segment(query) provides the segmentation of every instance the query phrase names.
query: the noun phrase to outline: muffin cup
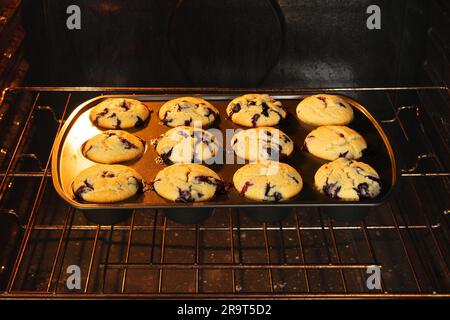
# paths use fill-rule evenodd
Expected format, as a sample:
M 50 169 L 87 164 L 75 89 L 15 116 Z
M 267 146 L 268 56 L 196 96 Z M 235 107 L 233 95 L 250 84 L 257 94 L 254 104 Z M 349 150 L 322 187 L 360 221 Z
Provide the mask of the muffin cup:
M 212 215 L 214 208 L 172 208 L 168 209 L 162 209 L 167 218 L 177 223 L 182 224 L 195 224 L 200 223 L 204 221 Z
M 324 207 L 321 209 L 324 214 L 333 219 L 337 221 L 350 222 L 360 221 L 365 219 L 370 213 L 371 207 L 344 206 L 336 207 L 332 206 L 330 207 Z
M 132 214 L 133 210 L 127 209 L 102 209 L 98 210 L 84 210 L 82 211 L 84 215 L 88 220 L 97 224 L 106 225 L 113 225 L 124 221 L 130 218 L 131 214 Z
M 289 216 L 292 212 L 292 208 L 288 207 L 245 207 L 240 209 L 245 212 L 245 214 L 253 220 L 259 222 L 268 223 L 279 222 L 283 220 Z

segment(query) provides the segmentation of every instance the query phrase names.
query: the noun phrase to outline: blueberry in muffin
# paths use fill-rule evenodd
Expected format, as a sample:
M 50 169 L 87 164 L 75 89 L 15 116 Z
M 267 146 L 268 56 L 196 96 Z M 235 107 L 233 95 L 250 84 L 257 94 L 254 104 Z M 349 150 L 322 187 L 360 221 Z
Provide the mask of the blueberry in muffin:
M 166 125 L 171 127 L 184 126 L 207 126 L 212 124 L 219 116 L 219 111 L 210 103 L 204 99 L 193 97 L 181 97 L 166 102 L 161 107 L 158 114 L 161 121 Z
M 353 109 L 346 101 L 339 96 L 326 94 L 319 94 L 310 96 L 302 100 L 297 106 L 296 111 L 298 118 L 304 123 L 311 126 L 334 125 L 348 125 L 353 119 Z
M 108 129 L 120 129 L 137 128 L 143 126 L 150 115 L 149 109 L 141 102 L 135 99 L 119 98 L 108 98 L 95 106 L 91 111 L 89 117 L 92 123 L 98 127 Z
M 283 132 L 275 128 L 267 127 L 261 127 L 259 128 L 255 128 L 243 130 L 240 131 L 233 136 L 231 140 L 231 146 L 238 157 L 251 161 L 270 160 L 279 160 L 287 157 L 294 151 L 294 142 Z
M 304 150 L 312 154 L 317 157 L 327 160 L 334 160 L 340 157 L 343 157 L 349 159 L 357 159 L 361 158 L 365 149 L 367 149 L 367 144 L 364 138 L 359 133 L 352 129 L 345 126 L 333 126 L 321 126 L 309 133 L 305 139 L 303 146 Z
M 95 203 L 109 203 L 121 201 L 129 198 L 140 192 L 143 192 L 143 178 L 133 169 L 129 167 L 121 165 L 114 165 L 96 164 L 82 171 L 77 175 L 72 184 L 72 188 L 74 195 L 77 200 Z
M 156 150 L 163 160 L 175 163 L 194 163 L 207 162 L 211 159 L 215 161 L 214 157 L 218 155 L 220 149 L 220 145 L 213 134 L 207 131 L 194 127 L 180 126 L 169 130 L 157 140 Z
M 381 182 L 378 174 L 372 167 L 365 163 L 343 158 L 338 159 L 324 165 L 319 168 L 314 177 L 316 189 L 330 198 L 354 201 L 373 198 L 380 194 L 381 190 Z
M 89 159 L 95 162 L 106 164 L 112 164 L 132 160 L 142 155 L 145 149 L 144 142 L 139 138 L 134 135 L 122 130 L 107 130 L 93 137 L 84 143 L 82 147 L 82 154 Z
M 234 123 L 242 126 L 249 127 L 274 126 L 280 123 L 280 121 L 286 118 L 287 114 L 280 101 L 275 100 L 267 94 L 247 94 L 234 99 L 228 104 L 226 111 L 229 118 Z
M 278 202 L 293 198 L 301 192 L 303 185 L 302 177 L 297 170 L 287 164 L 268 160 L 249 164 L 242 167 L 236 171 L 233 177 L 233 183 L 235 188 L 241 195 L 253 200 Z
M 157 174 L 153 182 L 153 188 L 160 196 L 168 200 L 176 202 L 192 202 L 207 201 L 211 199 L 216 195 L 225 192 L 225 185 L 222 179 L 212 170 L 205 166 L 197 164 L 174 164 L 163 169 Z

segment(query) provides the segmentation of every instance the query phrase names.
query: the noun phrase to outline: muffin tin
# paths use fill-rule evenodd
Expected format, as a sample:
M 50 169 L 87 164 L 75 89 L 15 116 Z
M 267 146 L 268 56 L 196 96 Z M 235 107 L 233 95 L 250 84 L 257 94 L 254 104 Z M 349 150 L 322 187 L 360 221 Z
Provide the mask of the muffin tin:
M 83 103 L 72 112 L 55 140 L 52 157 L 52 176 L 55 189 L 62 198 L 76 208 L 83 210 L 90 218 L 102 223 L 112 224 L 127 216 L 127 212 L 134 209 L 164 209 L 170 218 L 182 223 L 196 223 L 208 217 L 214 207 L 229 207 L 242 208 L 256 220 L 266 222 L 276 221 L 286 216 L 292 207 L 324 207 L 324 212 L 338 218 L 359 218 L 365 216 L 371 207 L 384 203 L 395 186 L 397 179 L 396 163 L 391 145 L 381 127 L 369 112 L 353 99 L 342 96 L 354 109 L 354 119 L 348 126 L 359 132 L 367 140 L 368 150 L 359 161 L 365 162 L 373 167 L 379 174 L 382 184 L 381 194 L 375 198 L 356 202 L 335 200 L 324 196 L 314 189 L 314 175 L 318 168 L 328 161 L 317 158 L 303 151 L 302 147 L 304 140 L 310 129 L 302 125 L 295 112 L 297 105 L 306 95 L 283 95 L 272 91 L 271 96 L 282 102 L 288 113 L 288 117 L 277 126 L 294 141 L 295 149 L 291 156 L 283 160 L 298 170 L 303 179 L 303 188 L 299 195 L 287 201 L 277 202 L 252 201 L 242 196 L 231 186 L 225 194 L 219 195 L 207 202 L 185 203 L 175 203 L 164 199 L 155 192 L 150 190 L 118 203 L 102 204 L 80 202 L 74 198 L 71 186 L 73 180 L 78 173 L 95 163 L 84 157 L 80 150 L 85 141 L 102 131 L 89 121 L 89 112 L 97 104 L 106 98 L 131 98 L 141 100 L 151 111 L 150 119 L 143 127 L 126 130 L 147 142 L 143 156 L 135 160 L 123 163 L 137 170 L 144 178 L 146 182 L 151 182 L 158 172 L 167 165 L 161 162 L 155 149 L 150 142 L 172 128 L 161 123 L 158 117 L 158 110 L 164 102 L 177 97 L 189 96 L 188 92 L 182 95 L 107 95 L 94 98 Z M 226 140 L 226 129 L 244 129 L 227 119 L 225 110 L 228 103 L 234 98 L 246 92 L 229 95 L 191 95 L 200 97 L 212 103 L 220 111 L 220 118 L 209 127 L 220 129 L 224 138 L 223 164 L 208 165 L 226 182 L 232 183 L 233 173 L 244 164 L 238 162 L 229 144 L 232 135 Z M 226 163 L 226 158 L 234 160 L 231 164 Z

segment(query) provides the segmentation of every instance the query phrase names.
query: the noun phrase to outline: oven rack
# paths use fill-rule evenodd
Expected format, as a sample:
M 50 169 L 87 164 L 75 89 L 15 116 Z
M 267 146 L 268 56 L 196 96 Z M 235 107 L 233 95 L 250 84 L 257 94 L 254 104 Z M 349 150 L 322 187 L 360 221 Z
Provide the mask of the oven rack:
M 10 221 L 12 259 L 0 265 L 0 298 L 166 298 L 349 298 L 450 297 L 449 253 L 447 247 L 449 240 L 449 168 L 444 165 L 447 154 L 435 146 L 436 141 L 446 141 L 445 132 L 431 140 L 428 131 L 429 125 L 423 118 L 432 102 L 439 101 L 448 112 L 448 87 L 360 88 L 255 90 L 251 91 L 310 92 L 320 91 L 355 94 L 371 101 L 385 101 L 390 110 L 384 110 L 382 123 L 390 138 L 400 145 L 414 146 L 412 161 L 404 160 L 400 189 L 389 202 L 377 209 L 364 221 L 342 222 L 327 217 L 318 209 L 298 209 L 285 222 L 274 224 L 254 223 L 236 209 L 216 209 L 212 218 L 200 225 L 177 225 L 166 219 L 160 210 L 134 210 L 130 220 L 113 226 L 97 225 L 86 220 L 82 214 L 59 199 L 51 183 L 50 161 L 51 145 L 69 113 L 82 101 L 99 94 L 162 93 L 189 93 L 240 92 L 242 89 L 140 88 L 21 87 L 4 90 L 2 98 L 0 124 L 14 127 L 9 145 L 2 147 L 0 161 L 0 216 Z M 68 265 L 78 265 L 81 270 L 81 289 L 69 290 L 66 285 Z M 366 287 L 367 268 L 379 267 L 381 271 L 381 288 L 371 290 Z M 36 139 L 43 148 L 32 150 Z M 27 206 L 17 194 L 19 190 L 26 198 Z M 402 99 L 413 100 L 415 104 L 402 104 Z M 410 133 L 411 126 L 417 129 Z

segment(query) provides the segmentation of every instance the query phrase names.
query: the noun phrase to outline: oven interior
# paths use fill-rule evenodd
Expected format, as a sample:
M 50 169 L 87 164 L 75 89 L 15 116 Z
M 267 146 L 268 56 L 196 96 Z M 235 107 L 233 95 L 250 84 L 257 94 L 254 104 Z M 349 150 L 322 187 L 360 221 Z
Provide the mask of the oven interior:
M 0 43 L 3 49 L 0 68 L 3 91 L 0 108 L 0 299 L 35 298 L 216 298 L 351 298 L 446 297 L 450 295 L 449 248 L 450 179 L 449 44 L 449 4 L 444 1 L 378 1 L 381 12 L 381 30 L 369 30 L 366 26 L 368 1 L 350 1 L 344 6 L 338 1 L 180 1 L 46 1 L 1 0 Z M 328 217 L 320 208 L 298 208 L 280 223 L 257 223 L 238 209 L 215 209 L 213 215 L 202 224 L 175 224 L 160 210 L 135 210 L 129 219 L 114 225 L 95 224 L 58 197 L 53 187 L 50 166 L 53 141 L 70 113 L 82 102 L 102 94 L 181 94 L 233 92 L 234 88 L 248 88 L 254 92 L 273 87 L 288 93 L 293 87 L 307 94 L 322 88 L 353 97 L 367 108 L 382 125 L 393 146 L 401 174 L 396 191 L 387 203 L 375 208 L 364 220 L 350 220 Z M 68 30 L 66 7 L 75 3 L 81 8 L 81 30 Z M 80 266 L 81 289 L 67 289 L 68 266 Z M 371 266 L 381 269 L 380 288 L 369 289 L 366 284 Z

